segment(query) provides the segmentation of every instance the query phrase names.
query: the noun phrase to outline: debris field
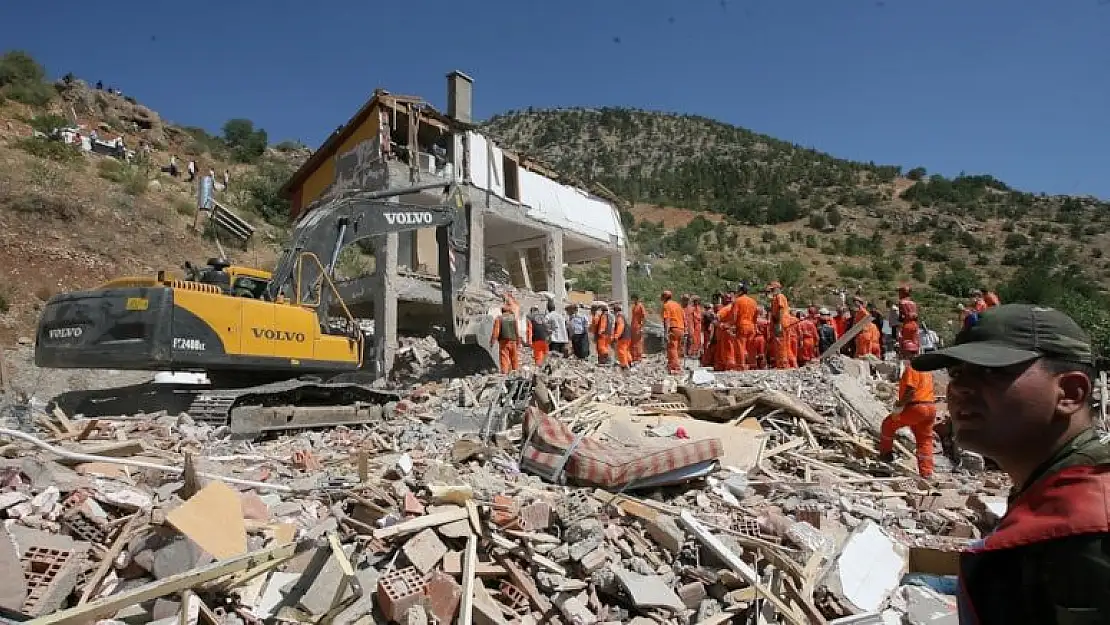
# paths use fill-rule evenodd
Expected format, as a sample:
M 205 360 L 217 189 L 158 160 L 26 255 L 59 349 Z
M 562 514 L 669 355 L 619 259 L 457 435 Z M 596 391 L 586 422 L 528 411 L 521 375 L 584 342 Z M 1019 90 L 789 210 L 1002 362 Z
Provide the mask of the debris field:
M 894 396 L 897 365 L 834 357 L 801 369 L 718 373 L 700 370 L 670 377 L 657 354 L 630 372 L 553 356 L 541 370 L 437 379 L 419 373 L 442 356 L 429 338 L 402 347 L 410 356 L 393 383 L 403 395 L 376 425 L 285 432 L 247 441 L 183 414 L 124 415 L 95 419 L 69 415 L 40 401 L 4 411 L 0 436 L 0 618 L 47 623 L 364 623 L 437 624 L 758 623 L 955 623 L 955 554 L 1004 515 L 1009 482 L 969 458 L 957 469 L 938 455 L 938 475 L 928 482 L 917 477 L 913 455 L 900 441 L 896 463 L 877 462 L 875 436 Z

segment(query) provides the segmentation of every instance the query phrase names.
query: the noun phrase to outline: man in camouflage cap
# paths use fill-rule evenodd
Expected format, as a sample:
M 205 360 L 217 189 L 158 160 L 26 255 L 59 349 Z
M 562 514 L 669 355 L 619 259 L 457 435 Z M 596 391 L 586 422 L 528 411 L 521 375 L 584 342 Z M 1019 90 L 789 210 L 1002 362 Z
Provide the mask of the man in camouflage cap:
M 913 358 L 912 365 L 921 372 L 947 368 L 949 377 L 947 396 L 952 425 L 958 445 L 993 459 L 1012 478 L 1013 486 L 1006 514 L 992 533 L 960 556 L 960 622 L 993 625 L 1110 624 L 1110 448 L 1100 440 L 1093 423 L 1091 400 L 1095 373 L 1090 339 L 1074 320 L 1058 310 L 1027 304 L 1007 304 L 985 310 L 976 323 L 959 332 L 954 346 Z

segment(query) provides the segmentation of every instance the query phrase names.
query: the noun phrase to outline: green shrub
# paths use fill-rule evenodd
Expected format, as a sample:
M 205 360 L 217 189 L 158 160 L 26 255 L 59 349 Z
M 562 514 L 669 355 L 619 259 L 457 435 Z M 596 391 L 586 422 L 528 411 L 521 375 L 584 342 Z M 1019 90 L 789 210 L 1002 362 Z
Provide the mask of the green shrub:
M 4 314 L 10 311 L 10 303 L 7 296 L 5 289 L 0 288 L 0 314 Z
M 149 168 L 141 163 L 128 163 L 106 158 L 98 163 L 98 174 L 105 179 L 120 184 L 126 193 L 133 196 L 143 195 L 149 189 Z
M 77 146 L 41 137 L 29 137 L 19 139 L 15 142 L 16 146 L 24 151 L 37 157 L 51 160 L 65 164 L 73 165 L 84 162 L 84 156 Z

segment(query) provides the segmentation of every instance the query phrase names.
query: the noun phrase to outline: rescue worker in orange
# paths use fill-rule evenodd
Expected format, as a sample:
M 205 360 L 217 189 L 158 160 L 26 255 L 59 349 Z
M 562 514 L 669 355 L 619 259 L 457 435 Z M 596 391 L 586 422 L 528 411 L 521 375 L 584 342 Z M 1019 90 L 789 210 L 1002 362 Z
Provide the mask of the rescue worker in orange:
M 625 370 L 629 369 L 632 361 L 631 349 L 632 339 L 632 333 L 631 326 L 624 315 L 622 303 L 614 302 L 612 306 L 615 318 L 613 334 L 616 341 L 616 345 L 617 361 L 620 367 Z
M 602 305 L 597 307 L 597 312 L 593 318 L 592 326 L 591 330 L 594 335 L 597 352 L 597 360 L 598 364 L 606 364 L 610 362 L 610 345 L 612 337 L 612 329 L 609 324 L 609 314 L 606 306 Z
M 718 371 L 727 371 L 736 369 L 735 339 L 737 330 L 733 324 L 734 318 L 734 301 L 726 294 L 724 304 L 717 313 L 715 321 L 715 330 L 717 339 L 712 367 Z
M 501 316 L 495 319 L 490 340 L 490 345 L 498 344 L 499 350 L 500 371 L 504 375 L 520 368 L 520 357 L 521 339 L 518 326 L 510 304 L 506 303 L 501 306 Z
M 639 362 L 642 360 L 644 348 L 644 326 L 646 319 L 646 310 L 638 294 L 633 294 L 631 297 L 632 304 L 631 309 L 631 321 L 630 325 L 631 337 L 631 356 L 632 362 Z
M 872 342 L 874 338 L 874 334 L 870 331 L 874 323 L 871 323 L 858 333 L 855 338 L 855 354 L 856 358 L 862 359 L 867 355 L 873 352 Z M 855 296 L 853 302 L 855 307 L 852 321 L 852 325 L 859 323 L 865 319 L 871 319 L 871 315 L 864 301 L 861 297 Z
M 736 330 L 734 353 L 736 368 L 740 370 L 748 370 L 756 367 L 754 345 L 757 328 L 758 306 L 756 300 L 748 295 L 748 286 L 746 282 L 741 282 L 737 287 L 736 296 L 732 305 L 732 324 Z
M 751 351 L 754 357 L 755 369 L 766 369 L 770 360 L 768 356 L 770 325 L 766 309 L 760 304 L 757 309 L 756 333 L 752 340 L 751 347 Z
M 549 349 L 548 338 L 549 340 L 549 334 L 546 315 L 540 312 L 538 307 L 532 306 L 526 319 L 527 321 L 527 340 L 531 347 L 533 355 L 533 359 L 537 367 L 541 367 L 546 359 Z
M 904 427 L 910 428 L 914 436 L 916 445 L 916 455 L 919 473 L 925 479 L 932 477 L 934 470 L 933 452 L 936 411 L 936 400 L 932 373 L 914 370 L 909 359 L 916 355 L 916 351 L 903 350 L 904 369 L 900 379 L 898 400 L 895 404 L 895 411 L 883 420 L 878 448 L 880 460 L 886 462 L 893 461 L 893 444 L 896 431 Z
M 691 322 L 691 300 L 689 294 L 683 294 L 679 302 L 683 312 L 685 327 L 685 333 L 683 341 L 682 351 L 683 357 L 691 356 L 693 347 L 693 328 Z
M 702 322 L 705 333 L 708 338 L 707 344 L 700 359 L 700 365 L 716 369 L 718 360 L 718 346 L 721 339 L 720 325 L 717 320 L 717 315 L 723 307 L 723 295 L 719 293 L 714 293 L 712 306 L 706 310 Z
M 809 312 L 805 315 L 800 317 L 796 325 L 800 345 L 798 356 L 798 365 L 804 365 L 809 362 L 817 359 L 818 355 L 817 349 L 819 337 L 817 325 L 814 320 L 816 311 L 816 307 L 810 307 Z
M 703 347 L 704 337 L 702 322 L 702 314 L 703 310 L 701 300 L 699 296 L 693 295 L 690 301 L 690 305 L 688 309 L 687 323 L 690 330 L 690 334 L 691 338 L 687 355 L 692 358 L 696 358 L 700 357 Z
M 789 344 L 794 333 L 788 328 L 792 321 L 792 317 L 789 312 L 789 304 L 785 295 L 781 293 L 782 286 L 778 281 L 774 281 L 767 285 L 766 290 L 770 298 L 770 326 L 769 349 L 774 368 L 785 369 L 790 367 L 791 350 Z
M 899 351 L 915 353 L 919 350 L 920 342 L 920 336 L 917 305 L 911 298 L 911 287 L 906 284 L 898 288 L 898 311 L 900 323 Z
M 662 315 L 667 348 L 667 364 L 669 373 L 681 373 L 681 349 L 683 338 L 686 333 L 684 314 L 682 309 L 678 302 L 674 301 L 672 291 L 666 290 L 661 294 L 662 310 Z
M 971 294 L 971 308 L 977 313 L 981 313 L 987 309 L 988 305 L 981 290 L 977 289 L 972 289 Z

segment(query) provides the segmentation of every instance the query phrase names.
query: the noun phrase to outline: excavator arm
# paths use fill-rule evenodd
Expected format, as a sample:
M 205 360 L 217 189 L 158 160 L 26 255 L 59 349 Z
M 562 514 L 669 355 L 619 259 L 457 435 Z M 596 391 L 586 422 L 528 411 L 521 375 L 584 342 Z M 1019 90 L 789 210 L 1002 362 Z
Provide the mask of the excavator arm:
M 329 290 L 319 288 L 324 276 L 320 275 L 321 268 L 330 280 L 333 276 L 337 261 L 343 249 L 364 238 L 433 227 L 437 229 L 441 286 L 448 330 L 454 336 L 457 326 L 455 294 L 465 283 L 469 264 L 468 207 L 461 188 L 454 184 L 437 183 L 375 192 L 361 191 L 323 199 L 309 206 L 295 226 L 291 243 L 277 263 L 267 293 L 267 299 L 275 300 L 279 295 L 298 302 L 312 297 L 322 326 L 328 323 Z M 442 204 L 429 206 L 402 202 L 400 198 L 433 189 L 443 189 L 444 196 Z M 320 263 L 306 263 L 297 261 L 310 252 Z M 299 290 L 317 289 L 316 293 L 298 293 Z

